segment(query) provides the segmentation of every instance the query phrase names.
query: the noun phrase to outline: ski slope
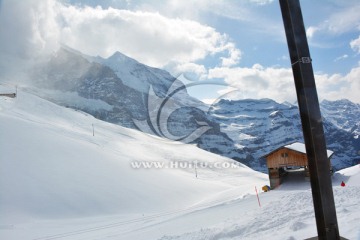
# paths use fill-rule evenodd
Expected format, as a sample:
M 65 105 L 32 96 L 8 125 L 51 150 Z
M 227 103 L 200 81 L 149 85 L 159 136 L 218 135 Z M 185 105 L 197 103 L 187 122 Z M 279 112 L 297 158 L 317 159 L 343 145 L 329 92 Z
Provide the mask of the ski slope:
M 197 239 L 266 239 L 271 234 L 273 239 L 302 239 L 316 235 L 309 183 L 290 181 L 274 191 L 260 194 L 261 207 L 259 207 L 255 193 L 254 187 L 260 190 L 263 185 L 268 184 L 267 175 L 252 170 L 240 164 L 233 167 L 219 168 L 213 166 L 233 162 L 229 159 L 204 151 L 194 146 L 166 140 L 98 120 L 87 114 L 59 106 L 20 90 L 16 99 L 0 97 L 0 213 L 0 239 L 13 240 L 44 239 L 105 239 L 114 240 L 131 239 L 140 240 L 159 239 L 164 240 Z M 337 172 L 334 177 L 335 193 L 341 235 L 350 239 L 360 239 L 359 225 L 360 219 L 359 199 L 360 195 L 359 166 Z M 139 161 L 151 163 L 155 162 L 164 164 L 162 168 L 135 169 L 132 164 Z M 205 167 L 171 167 L 177 162 L 195 162 Z M 342 189 L 339 183 L 343 180 L 348 184 Z

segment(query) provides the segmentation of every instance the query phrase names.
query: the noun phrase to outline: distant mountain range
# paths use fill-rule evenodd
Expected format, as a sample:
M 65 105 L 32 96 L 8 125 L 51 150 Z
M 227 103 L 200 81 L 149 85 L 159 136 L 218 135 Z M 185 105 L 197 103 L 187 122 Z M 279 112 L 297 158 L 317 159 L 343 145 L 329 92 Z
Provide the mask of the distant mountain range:
M 281 146 L 297 141 L 303 142 L 301 124 L 298 107 L 288 103 L 278 103 L 270 99 L 252 100 L 248 99 L 238 101 L 222 100 L 211 107 L 209 114 L 221 125 L 221 130 L 227 134 L 236 143 L 238 148 L 242 148 L 247 154 L 249 160 L 248 165 L 255 169 L 262 170 L 264 165 L 264 159 L 261 159 L 262 156 Z M 327 147 L 335 153 L 332 159 L 332 163 L 336 169 L 341 169 L 359 162 L 360 158 L 360 122 L 358 116 L 360 116 L 360 105 L 351 102 L 347 100 L 331 101 L 324 100 L 320 104 L 322 114 Z
M 84 111 L 102 120 L 143 131 L 152 134 L 197 145 L 199 148 L 237 160 L 257 170 L 266 171 L 265 162 L 261 157 L 279 146 L 302 140 L 301 126 L 297 106 L 287 103 L 281 104 L 269 99 L 232 101 L 226 100 L 221 100 L 210 107 L 188 94 L 184 85 L 166 71 L 144 65 L 118 52 L 106 59 L 99 57 L 90 57 L 65 47 L 59 50 L 46 64 L 40 65 L 31 73 L 32 83 L 28 90 L 42 97 L 61 105 Z M 352 165 L 360 160 L 360 105 L 347 100 L 329 101 L 324 100 L 321 105 L 328 148 L 334 151 L 333 164 L 336 169 L 344 168 Z

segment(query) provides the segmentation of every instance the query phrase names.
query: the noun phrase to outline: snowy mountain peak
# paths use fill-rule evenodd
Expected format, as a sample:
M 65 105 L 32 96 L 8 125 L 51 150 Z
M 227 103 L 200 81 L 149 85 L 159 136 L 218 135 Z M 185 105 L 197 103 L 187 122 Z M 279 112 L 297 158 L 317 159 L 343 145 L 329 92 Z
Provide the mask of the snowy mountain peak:
M 324 105 L 331 105 L 335 104 L 340 105 L 356 105 L 356 104 L 347 99 L 343 99 L 337 100 L 332 101 L 324 99 L 324 100 L 321 101 L 321 104 Z
M 155 89 L 156 88 L 162 88 L 162 91 L 166 91 L 168 89 L 175 79 L 175 78 L 166 71 L 148 66 L 141 63 L 129 57 L 122 53 L 117 51 L 111 56 L 105 59 L 100 57 L 92 58 L 91 61 L 99 63 L 112 69 L 121 80 L 123 84 L 137 91 L 144 93 L 149 93 L 149 85 L 156 85 Z
M 129 57 L 122 53 L 118 51 L 117 50 L 114 54 L 107 58 L 108 61 L 111 61 L 119 63 L 123 63 L 130 62 L 140 64 L 139 62 L 134 59 Z

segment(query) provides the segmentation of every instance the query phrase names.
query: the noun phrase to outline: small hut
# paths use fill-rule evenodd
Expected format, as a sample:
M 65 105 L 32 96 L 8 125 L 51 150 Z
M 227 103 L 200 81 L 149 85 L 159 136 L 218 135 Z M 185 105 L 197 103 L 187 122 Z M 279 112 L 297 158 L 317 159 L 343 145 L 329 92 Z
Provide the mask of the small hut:
M 304 168 L 305 173 L 305 177 L 309 177 L 308 159 L 306 153 L 305 144 L 296 142 L 289 145 L 283 146 L 265 155 L 269 175 L 270 185 L 271 189 L 273 189 L 280 185 L 286 169 L 294 167 Z M 331 150 L 327 150 L 327 154 L 329 161 L 333 153 Z M 330 161 L 330 171 L 332 170 Z

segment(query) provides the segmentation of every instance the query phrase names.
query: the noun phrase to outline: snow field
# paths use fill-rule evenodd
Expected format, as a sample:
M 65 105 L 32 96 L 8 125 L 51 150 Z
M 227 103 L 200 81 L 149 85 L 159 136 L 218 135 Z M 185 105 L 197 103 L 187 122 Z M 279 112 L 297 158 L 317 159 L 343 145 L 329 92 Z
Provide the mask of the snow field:
M 268 184 L 267 175 L 252 170 L 242 164 L 237 168 L 199 168 L 197 179 L 193 168 L 135 169 L 130 166 L 133 161 L 161 162 L 182 161 L 210 163 L 232 161 L 189 145 L 165 140 L 136 131 L 100 121 L 87 114 L 59 106 L 27 93 L 20 91 L 17 99 L 0 98 L 0 213 L 0 239 L 13 240 L 35 239 L 39 240 L 60 239 L 72 240 L 87 239 L 126 240 L 130 239 L 139 240 L 159 239 L 164 240 L 184 240 L 271 239 L 286 239 L 291 240 L 308 238 L 316 235 L 316 229 L 309 183 L 304 181 L 286 182 L 274 191 L 259 194 L 262 207 L 259 207 L 255 194 L 254 187 L 260 190 L 263 185 Z M 349 239 L 360 240 L 360 167 L 357 165 L 334 174 L 333 181 L 339 226 L 341 235 Z M 346 182 L 346 187 L 340 187 L 341 180 Z M 92 135 L 92 124 L 95 129 L 95 136 Z
M 236 169 L 198 169 L 198 178 L 195 177 L 194 169 L 131 169 L 131 161 L 154 161 L 167 162 L 171 161 L 226 162 L 231 160 L 207 152 L 190 145 L 168 141 L 133 130 L 100 121 L 84 113 L 56 105 L 20 90 L 18 99 L 0 98 L 0 153 L 0 162 L 2 167 L 0 171 L 0 188 L 5 194 L 0 194 L 0 210 L 3 216 L 0 221 L 0 236 L 4 235 L 8 239 L 17 239 L 22 232 L 29 240 L 42 235 L 42 227 L 32 235 L 23 229 L 19 230 L 17 226 L 30 226 L 36 222 L 58 221 L 65 223 L 74 219 L 91 219 L 117 215 L 120 220 L 127 221 L 135 216 L 144 216 L 164 214 L 173 215 L 180 211 L 187 212 L 193 209 L 200 209 L 212 204 L 244 195 L 252 191 L 255 184 L 261 185 L 266 182 L 266 175 L 254 171 L 243 165 Z M 92 124 L 95 128 L 95 136 L 92 136 Z

